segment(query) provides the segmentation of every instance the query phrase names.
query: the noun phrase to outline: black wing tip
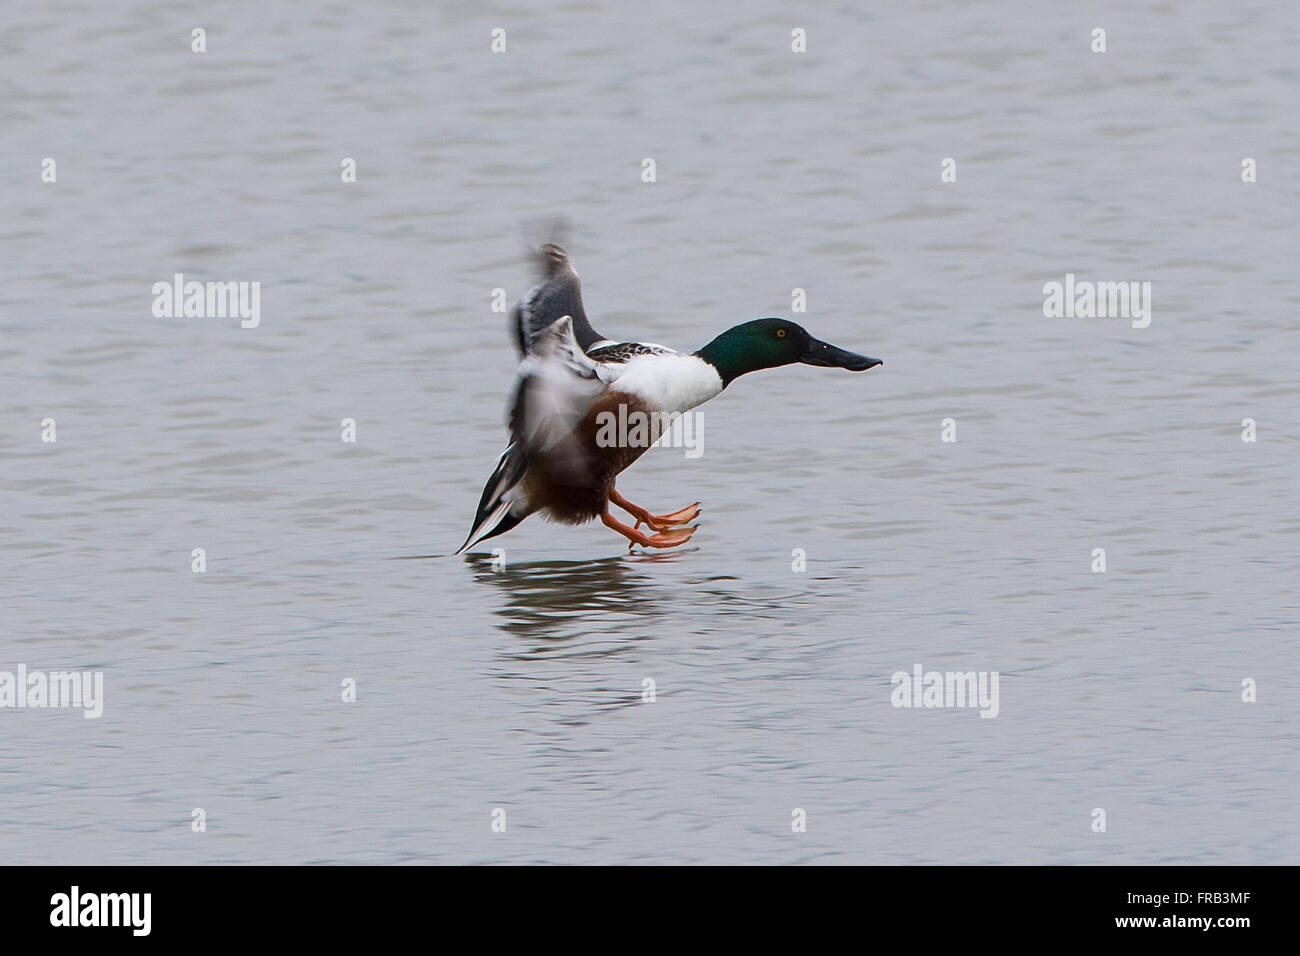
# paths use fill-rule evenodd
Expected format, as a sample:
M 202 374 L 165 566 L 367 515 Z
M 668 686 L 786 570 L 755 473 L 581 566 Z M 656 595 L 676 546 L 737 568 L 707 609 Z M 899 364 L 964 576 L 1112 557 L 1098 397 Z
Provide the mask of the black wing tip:
M 489 530 L 477 536 L 475 532 L 479 531 L 478 526 L 471 531 L 464 544 L 455 552 L 456 556 L 463 554 L 471 548 L 507 532 L 515 527 L 523 521 L 524 517 L 516 517 L 507 513 Z
M 568 217 L 562 214 L 551 214 L 525 220 L 520 223 L 521 229 L 522 251 L 526 258 L 536 263 L 545 273 L 548 250 L 553 249 L 558 253 L 560 261 L 567 261 L 567 255 L 562 247 L 567 245 L 572 232 L 572 225 Z
M 571 262 L 565 250 L 553 243 L 548 242 L 542 245 L 537 251 L 536 258 L 542 273 L 547 279 L 567 271 L 571 270 Z

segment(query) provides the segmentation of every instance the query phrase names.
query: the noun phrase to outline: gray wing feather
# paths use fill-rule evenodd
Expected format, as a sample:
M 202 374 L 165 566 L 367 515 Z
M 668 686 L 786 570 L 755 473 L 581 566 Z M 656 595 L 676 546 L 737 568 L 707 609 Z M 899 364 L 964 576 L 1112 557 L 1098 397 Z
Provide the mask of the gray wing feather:
M 571 317 L 563 316 L 534 338 L 531 351 L 521 362 L 508 418 L 512 441 L 530 456 L 548 450 L 571 433 L 605 389 L 610 374 L 580 348 L 575 338 Z

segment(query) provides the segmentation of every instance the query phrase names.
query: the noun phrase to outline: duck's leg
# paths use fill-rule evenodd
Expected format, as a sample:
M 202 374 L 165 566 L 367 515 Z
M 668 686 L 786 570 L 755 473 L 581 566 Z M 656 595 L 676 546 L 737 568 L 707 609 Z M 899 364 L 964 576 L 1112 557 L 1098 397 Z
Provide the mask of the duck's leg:
M 620 522 L 607 511 L 601 515 L 602 523 L 630 540 L 629 551 L 634 544 L 645 547 L 668 548 L 683 544 L 688 541 L 696 529 L 695 527 L 670 529 L 650 536 Z
M 667 515 L 654 515 L 646 509 L 631 502 L 619 493 L 612 485 L 608 493 L 608 499 L 634 517 L 637 529 L 643 521 L 653 530 L 661 532 L 671 530 L 674 526 L 686 524 L 698 517 L 700 510 L 698 502 Z

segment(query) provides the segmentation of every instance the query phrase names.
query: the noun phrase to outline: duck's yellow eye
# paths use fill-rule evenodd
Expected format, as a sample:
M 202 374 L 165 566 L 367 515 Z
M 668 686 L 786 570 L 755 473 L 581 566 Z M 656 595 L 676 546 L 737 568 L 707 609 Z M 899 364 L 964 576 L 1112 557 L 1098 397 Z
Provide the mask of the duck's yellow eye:
M 783 329 L 778 329 L 776 334 L 778 338 L 784 338 L 786 335 L 786 331 Z

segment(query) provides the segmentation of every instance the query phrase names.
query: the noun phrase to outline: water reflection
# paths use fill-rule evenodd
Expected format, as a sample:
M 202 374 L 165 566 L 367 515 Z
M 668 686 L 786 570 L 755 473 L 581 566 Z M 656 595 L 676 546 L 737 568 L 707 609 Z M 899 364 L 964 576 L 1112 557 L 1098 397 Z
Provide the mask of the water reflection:
M 511 564 L 503 571 L 494 570 L 491 555 L 465 555 L 466 564 L 473 570 L 475 583 L 499 587 L 503 598 L 495 608 L 502 629 L 517 636 L 549 643 L 572 640 L 587 635 L 621 632 L 633 618 L 643 620 L 661 614 L 659 604 L 665 597 L 661 583 L 636 569 L 639 563 L 672 557 L 661 555 L 639 557 L 617 556 L 594 560 L 571 561 L 553 560 Z

